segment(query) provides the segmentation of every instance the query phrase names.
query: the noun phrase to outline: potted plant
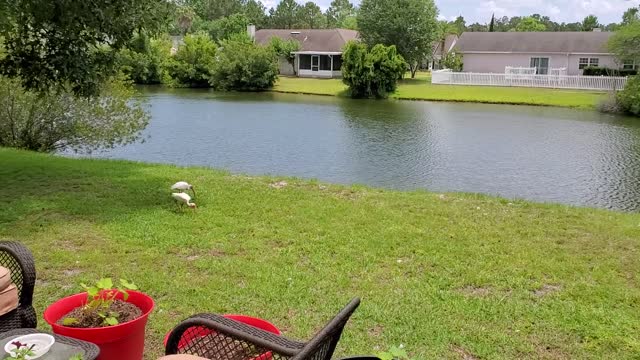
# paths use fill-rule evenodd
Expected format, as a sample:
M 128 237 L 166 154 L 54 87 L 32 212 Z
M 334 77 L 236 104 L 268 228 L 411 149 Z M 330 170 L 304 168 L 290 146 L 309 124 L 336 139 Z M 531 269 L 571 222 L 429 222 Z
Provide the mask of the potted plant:
M 145 329 L 148 317 L 154 306 L 153 299 L 144 293 L 137 291 L 137 287 L 133 283 L 120 279 L 119 286 L 115 287 L 110 277 L 99 280 L 93 287 L 82 284 L 85 292 L 61 299 L 49 306 L 44 313 L 44 319 L 53 329 L 53 333 L 95 343 L 100 349 L 100 355 L 98 359 L 139 360 L 143 358 Z

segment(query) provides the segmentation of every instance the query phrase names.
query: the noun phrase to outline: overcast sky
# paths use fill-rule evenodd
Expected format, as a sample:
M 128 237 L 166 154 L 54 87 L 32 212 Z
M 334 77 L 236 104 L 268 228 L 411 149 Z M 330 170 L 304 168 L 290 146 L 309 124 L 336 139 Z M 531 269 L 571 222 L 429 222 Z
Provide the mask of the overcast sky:
M 440 19 L 453 19 L 459 15 L 463 15 L 468 24 L 475 22 L 488 23 L 493 12 L 497 17 L 506 16 L 523 16 L 535 13 L 548 16 L 556 22 L 576 22 L 580 21 L 589 14 L 594 14 L 599 17 L 600 22 L 606 24 L 614 22 L 620 22 L 623 12 L 628 8 L 640 5 L 640 0 L 435 0 L 440 12 Z M 332 0 L 314 0 L 324 11 Z M 267 8 L 274 6 L 280 0 L 262 0 Z M 360 0 L 352 0 L 353 2 L 358 4 Z M 304 3 L 304 0 L 296 0 L 300 3 Z

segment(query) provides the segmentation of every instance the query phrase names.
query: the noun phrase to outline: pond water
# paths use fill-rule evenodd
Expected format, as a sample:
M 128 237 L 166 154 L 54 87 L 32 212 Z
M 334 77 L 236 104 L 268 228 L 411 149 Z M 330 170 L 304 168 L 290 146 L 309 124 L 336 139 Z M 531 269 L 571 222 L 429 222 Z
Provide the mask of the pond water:
M 273 93 L 249 94 L 219 94 L 207 90 L 146 88 L 143 93 L 148 97 L 152 120 L 145 132 L 146 141 L 93 155 L 104 157 L 188 165 L 202 165 L 225 169 L 239 173 L 295 176 L 345 184 L 359 183 L 383 188 L 474 192 L 541 201 L 633 211 L 640 211 L 640 120 L 600 114 L 596 112 L 554 108 L 475 104 L 359 100 Z

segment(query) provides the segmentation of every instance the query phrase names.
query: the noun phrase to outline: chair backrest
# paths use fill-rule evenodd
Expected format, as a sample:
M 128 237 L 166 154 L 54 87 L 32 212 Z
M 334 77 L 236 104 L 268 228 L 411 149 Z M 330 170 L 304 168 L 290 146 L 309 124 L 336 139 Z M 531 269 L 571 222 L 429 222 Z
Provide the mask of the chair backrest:
M 10 270 L 12 281 L 17 287 L 20 301 L 20 305 L 30 306 L 32 303 L 34 287 L 35 286 L 36 274 L 34 259 L 30 251 L 20 243 L 11 241 L 0 241 L 0 265 Z
M 294 356 L 291 360 L 330 360 L 335 350 L 337 344 L 341 336 L 345 326 L 351 316 L 360 304 L 360 298 L 355 298 L 317 334 L 307 343 L 299 353 Z
M 32 305 L 34 288 L 36 279 L 36 273 L 34 260 L 30 251 L 20 243 L 11 241 L 0 241 L 0 265 L 11 270 L 11 280 L 15 284 L 18 291 L 19 299 L 19 304 L 17 309 L 1 316 L 0 317 L 0 332 L 18 328 L 36 328 L 37 324 L 37 317 L 34 309 Z

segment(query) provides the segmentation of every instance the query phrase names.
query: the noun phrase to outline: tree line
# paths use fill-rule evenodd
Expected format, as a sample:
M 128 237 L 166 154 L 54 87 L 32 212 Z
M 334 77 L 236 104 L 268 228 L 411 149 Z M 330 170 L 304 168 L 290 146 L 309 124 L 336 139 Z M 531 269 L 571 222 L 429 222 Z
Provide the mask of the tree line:
M 260 0 L 184 0 L 176 4 L 176 17 L 169 31 L 172 35 L 180 35 L 201 30 L 209 31 L 213 28 L 224 28 L 230 22 L 241 22 L 254 24 L 258 28 L 271 28 L 290 29 L 294 28 L 307 29 L 338 28 L 359 29 L 357 18 L 360 9 L 348 0 L 333 0 L 325 12 L 313 1 L 299 3 L 295 0 L 282 0 L 274 7 L 267 9 Z M 541 31 L 593 31 L 596 27 L 606 31 L 615 31 L 620 27 L 628 24 L 638 16 L 638 8 L 629 8 L 623 15 L 620 23 L 602 24 L 595 15 L 588 15 L 580 22 L 555 22 L 548 15 L 532 14 L 528 16 L 498 17 L 493 16 L 485 22 L 475 22 L 469 25 L 462 14 L 452 21 L 439 21 L 441 32 L 460 34 L 465 31 L 474 32 Z M 396 6 L 401 6 L 399 2 Z
M 169 30 L 172 35 L 181 35 L 202 30 L 206 31 L 223 28 L 230 23 L 250 23 L 259 28 L 276 28 L 285 29 L 300 28 L 307 29 L 340 28 L 355 29 L 357 26 L 356 22 L 357 8 L 348 0 L 333 0 L 325 12 L 312 0 L 300 5 L 296 0 L 281 0 L 276 7 L 267 9 L 261 1 L 257 0 L 186 0 L 177 4 L 176 16 Z

